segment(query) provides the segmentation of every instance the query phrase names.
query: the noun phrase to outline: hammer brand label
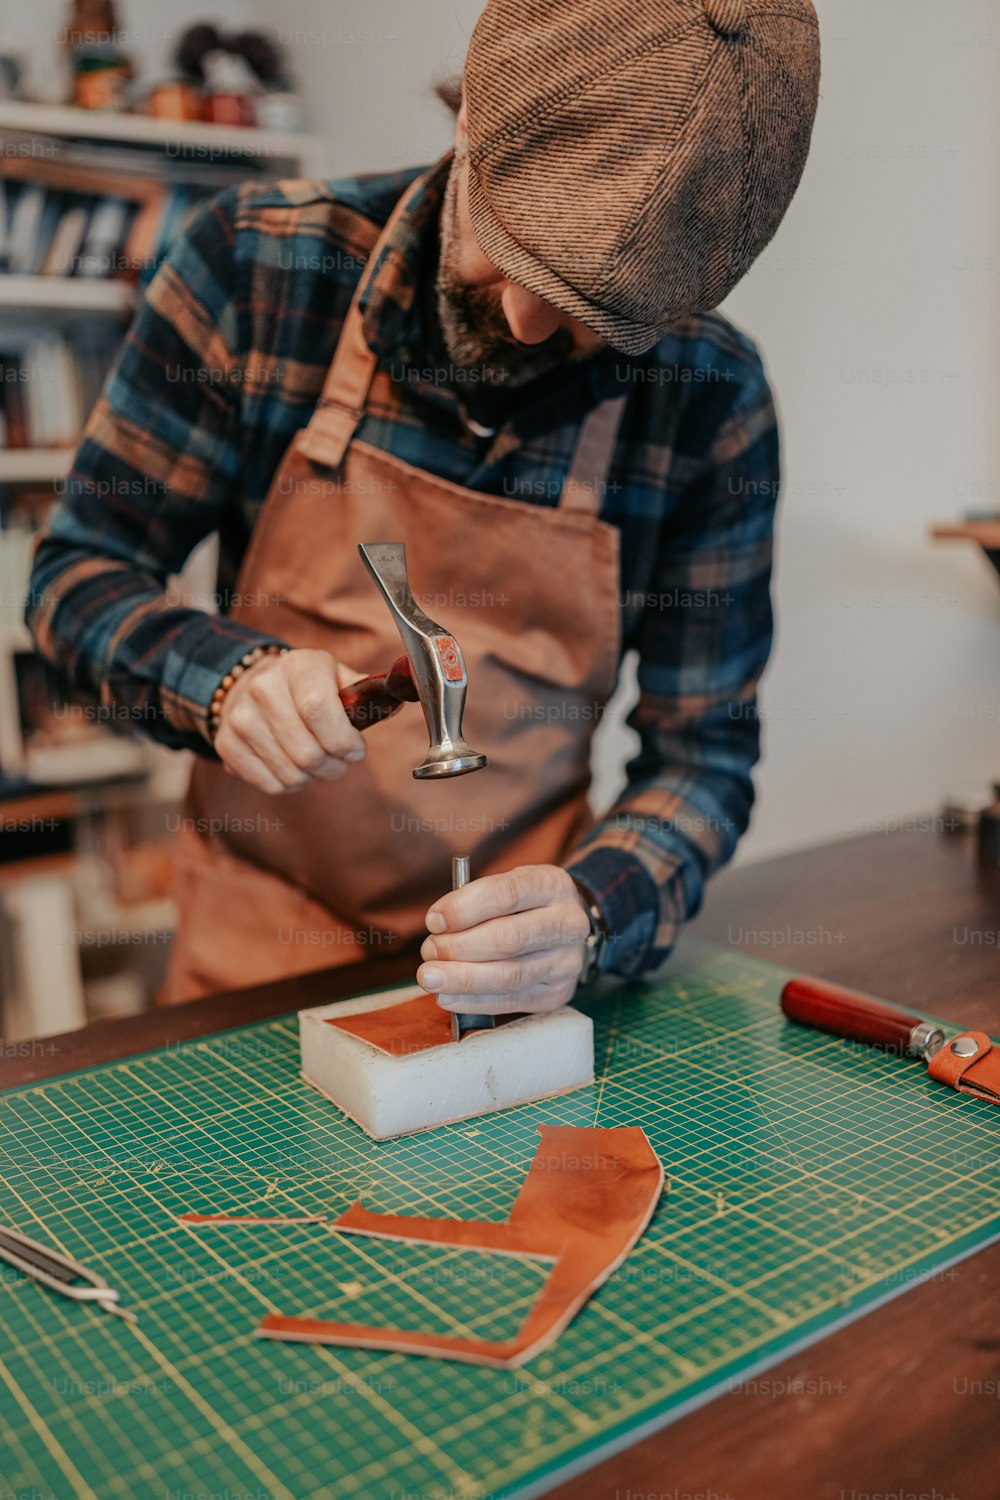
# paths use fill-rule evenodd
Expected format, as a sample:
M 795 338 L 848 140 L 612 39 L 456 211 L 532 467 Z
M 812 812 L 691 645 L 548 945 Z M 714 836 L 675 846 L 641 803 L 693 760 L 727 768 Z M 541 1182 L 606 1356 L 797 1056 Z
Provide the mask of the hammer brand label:
M 445 675 L 448 681 L 461 683 L 465 680 L 464 664 L 457 643 L 454 638 L 448 635 L 434 636 L 434 645 L 441 660 Z

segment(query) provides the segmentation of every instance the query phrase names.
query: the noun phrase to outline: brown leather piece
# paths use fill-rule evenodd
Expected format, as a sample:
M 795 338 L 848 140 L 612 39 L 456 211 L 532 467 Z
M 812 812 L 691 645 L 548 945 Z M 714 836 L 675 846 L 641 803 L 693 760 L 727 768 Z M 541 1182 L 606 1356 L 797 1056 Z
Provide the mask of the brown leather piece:
M 931 1077 L 960 1091 L 994 1104 L 1000 1104 L 1000 1047 L 994 1044 L 987 1034 L 975 1030 L 960 1034 L 975 1041 L 977 1051 L 968 1057 L 960 1057 L 953 1051 L 953 1044 L 959 1038 L 952 1038 L 934 1054 L 927 1066 Z
M 512 1340 L 492 1341 L 271 1314 L 255 1330 L 264 1337 L 441 1356 L 471 1363 L 510 1368 L 532 1359 L 560 1334 L 594 1291 L 603 1284 L 623 1260 L 648 1225 L 663 1189 L 664 1172 L 643 1131 L 637 1127 L 607 1129 L 541 1126 L 539 1147 L 506 1223 L 500 1223 L 376 1214 L 355 1203 L 331 1227 L 342 1231 L 439 1247 L 518 1254 L 554 1261 L 550 1276 L 521 1328 Z
M 348 1016 L 327 1018 L 325 1023 L 360 1037 L 385 1053 L 395 1056 L 408 1055 L 453 1042 L 450 1011 L 443 1009 L 432 994 L 425 993 L 396 1005 Z M 497 1025 L 519 1017 L 511 1015 L 497 1018 Z
M 451 1013 L 443 1009 L 432 994 L 426 993 L 396 1005 L 348 1016 L 327 1018 L 326 1024 L 360 1037 L 382 1051 L 394 1056 L 407 1055 L 450 1043 L 452 1039 Z

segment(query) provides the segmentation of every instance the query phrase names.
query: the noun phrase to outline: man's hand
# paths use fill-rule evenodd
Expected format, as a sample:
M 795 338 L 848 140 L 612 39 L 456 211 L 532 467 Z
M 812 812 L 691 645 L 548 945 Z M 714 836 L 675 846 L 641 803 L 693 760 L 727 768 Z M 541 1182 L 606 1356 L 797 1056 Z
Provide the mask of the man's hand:
M 236 680 L 225 695 L 214 745 L 226 769 L 264 792 L 275 794 L 293 791 L 313 781 L 335 781 L 346 773 L 349 763 L 363 759 L 366 752 L 365 740 L 349 720 L 339 696 L 340 689 L 366 675 L 344 666 L 323 650 L 295 649 L 284 655 L 265 655 Z
M 437 995 L 445 1009 L 467 1013 L 544 1012 L 554 1010 L 571 1000 L 583 967 L 584 945 L 591 927 L 583 899 L 566 870 L 552 865 L 530 865 L 478 879 L 437 899 L 426 915 L 429 936 L 420 948 L 424 962 L 416 971 L 420 987 Z

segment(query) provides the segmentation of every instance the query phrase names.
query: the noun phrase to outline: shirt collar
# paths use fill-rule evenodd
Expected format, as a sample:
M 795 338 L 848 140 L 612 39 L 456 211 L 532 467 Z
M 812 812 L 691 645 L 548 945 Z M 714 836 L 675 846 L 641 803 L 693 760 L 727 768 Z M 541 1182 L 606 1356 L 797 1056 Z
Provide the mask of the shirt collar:
M 439 215 L 453 155 L 451 148 L 439 160 L 416 177 L 405 191 L 409 196 L 407 205 L 367 274 L 359 299 L 365 340 L 380 359 L 395 357 L 412 364 L 419 351 L 419 288 L 436 264 L 439 241 Z

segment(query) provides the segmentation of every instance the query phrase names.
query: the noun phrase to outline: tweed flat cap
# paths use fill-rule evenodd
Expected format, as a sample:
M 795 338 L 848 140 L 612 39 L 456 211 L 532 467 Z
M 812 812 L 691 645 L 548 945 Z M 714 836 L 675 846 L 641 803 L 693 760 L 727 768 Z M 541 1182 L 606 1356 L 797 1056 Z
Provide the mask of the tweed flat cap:
M 465 69 L 469 143 L 469 205 L 473 227 L 484 254 L 505 276 L 578 319 L 624 353 L 643 353 L 684 315 L 717 307 L 772 238 L 792 198 L 805 164 L 818 97 L 820 32 L 811 0 L 488 0 L 471 38 Z

